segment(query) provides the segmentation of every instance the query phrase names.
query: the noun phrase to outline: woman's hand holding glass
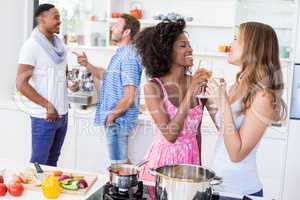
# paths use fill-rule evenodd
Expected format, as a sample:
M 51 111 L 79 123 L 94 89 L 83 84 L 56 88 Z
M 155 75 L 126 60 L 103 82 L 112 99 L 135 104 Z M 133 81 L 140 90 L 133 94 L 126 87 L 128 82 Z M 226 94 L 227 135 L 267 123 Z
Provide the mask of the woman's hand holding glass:
M 206 89 L 205 88 L 207 84 L 207 83 L 211 76 L 211 72 L 203 68 L 199 68 L 194 74 L 192 78 L 192 81 L 190 89 L 192 90 L 193 96 L 198 96 L 200 91 L 201 91 L 201 87 L 202 88 Z
M 222 104 L 227 97 L 226 83 L 224 79 L 222 78 L 211 78 L 213 79 L 209 80 L 206 89 L 206 94 L 209 100 L 210 101 L 212 102 L 211 106 L 216 108 L 220 108 Z
M 206 60 L 199 60 L 199 63 L 197 67 L 196 65 L 196 72 L 200 70 L 203 72 L 201 73 L 205 73 L 207 78 L 205 84 L 202 84 L 197 93 L 195 96 L 198 98 L 203 99 L 207 99 L 206 91 L 207 83 L 208 80 L 211 79 L 212 74 L 212 70 L 213 64 L 212 60 L 208 59 L 204 59 Z

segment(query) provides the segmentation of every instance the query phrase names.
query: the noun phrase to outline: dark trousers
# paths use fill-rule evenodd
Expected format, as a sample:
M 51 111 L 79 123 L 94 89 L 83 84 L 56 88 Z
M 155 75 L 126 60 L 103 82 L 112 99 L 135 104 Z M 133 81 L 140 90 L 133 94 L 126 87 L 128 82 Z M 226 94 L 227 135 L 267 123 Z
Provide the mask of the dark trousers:
M 32 131 L 32 146 L 31 161 L 32 163 L 37 162 L 41 164 L 52 166 L 57 166 L 57 162 L 60 154 L 61 148 L 63 144 L 67 130 L 68 122 L 68 114 L 62 116 L 53 122 L 49 122 L 42 118 L 31 117 Z
M 250 195 L 252 196 L 263 197 L 263 189 L 253 194 Z

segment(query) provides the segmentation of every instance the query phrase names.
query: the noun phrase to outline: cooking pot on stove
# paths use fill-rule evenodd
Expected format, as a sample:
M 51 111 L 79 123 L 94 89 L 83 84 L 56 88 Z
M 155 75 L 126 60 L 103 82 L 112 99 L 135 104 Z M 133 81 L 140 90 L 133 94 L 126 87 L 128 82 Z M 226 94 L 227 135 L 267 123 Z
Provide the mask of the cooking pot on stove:
M 177 165 L 172 165 L 164 166 L 154 169 L 150 169 L 150 173 L 155 176 L 155 191 L 157 200 L 212 200 L 212 187 L 222 183 L 222 179 L 219 177 L 217 177 L 213 171 L 207 168 L 202 167 L 202 166 L 186 164 L 179 164 Z
M 127 164 L 117 164 L 111 165 L 108 169 L 109 173 L 110 183 L 121 190 L 125 191 L 129 189 L 138 185 L 138 181 L 139 167 L 143 165 L 149 161 L 143 161 L 135 165 Z

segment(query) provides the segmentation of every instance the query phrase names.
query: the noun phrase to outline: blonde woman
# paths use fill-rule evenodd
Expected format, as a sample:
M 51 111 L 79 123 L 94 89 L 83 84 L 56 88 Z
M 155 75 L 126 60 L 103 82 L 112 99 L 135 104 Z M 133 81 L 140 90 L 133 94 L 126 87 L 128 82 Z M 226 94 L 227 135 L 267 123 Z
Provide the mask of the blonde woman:
M 266 129 L 272 121 L 278 121 L 284 119 L 286 114 L 286 107 L 281 97 L 283 92 L 283 80 L 279 57 L 278 39 L 273 28 L 265 24 L 254 22 L 240 24 L 239 31 L 232 42 L 228 60 L 229 63 L 240 67 L 240 71 L 237 75 L 235 84 L 231 87 L 227 93 L 225 82 L 213 80 L 208 83 L 207 91 L 209 98 L 206 105 L 214 122 L 220 133 L 217 143 L 213 167 L 217 175 L 223 177 L 223 183 L 218 189 L 223 192 L 236 193 L 246 195 L 263 196 L 263 188 L 257 173 L 256 158 L 256 152 L 260 141 L 264 134 Z

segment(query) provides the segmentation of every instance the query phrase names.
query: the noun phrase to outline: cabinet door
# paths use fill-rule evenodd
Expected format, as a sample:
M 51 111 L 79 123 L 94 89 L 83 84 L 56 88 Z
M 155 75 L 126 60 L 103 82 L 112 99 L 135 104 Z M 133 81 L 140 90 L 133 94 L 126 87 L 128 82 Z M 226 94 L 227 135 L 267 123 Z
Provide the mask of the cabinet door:
M 144 121 L 140 123 L 139 123 L 132 133 L 129 137 L 129 142 L 128 146 L 129 150 L 129 159 L 130 159 L 132 163 L 137 163 L 143 160 L 152 143 L 154 139 L 154 127 L 151 121 Z
M 278 134 L 286 134 L 286 133 L 278 132 L 277 130 L 271 127 L 267 129 L 267 132 L 261 141 L 258 148 L 257 157 L 257 165 L 258 169 L 259 177 L 263 184 L 264 196 L 268 199 L 280 199 L 282 190 L 282 186 L 283 182 L 282 178 L 284 174 L 285 166 L 286 142 L 286 137 L 277 137 Z M 201 128 L 202 134 L 202 165 L 207 166 L 211 166 L 212 162 L 214 158 L 214 151 L 217 138 L 217 131 L 209 117 L 207 112 L 205 112 Z
M 75 135 L 74 121 L 72 115 L 69 114 L 68 125 L 67 133 L 65 139 L 64 143 L 61 150 L 61 154 L 58 162 L 58 166 L 64 168 L 71 169 L 75 169 L 76 165 L 75 158 L 75 145 L 76 137 L 75 139 L 76 133 Z
M 296 63 L 300 63 L 300 13 L 298 13 L 298 18 L 297 31 L 296 46 L 296 53 L 295 55 Z
M 94 119 L 85 117 L 75 117 L 75 125 L 74 125 L 76 132 L 75 157 L 76 155 L 76 168 L 77 170 L 93 172 L 103 173 L 107 173 L 107 168 L 110 164 L 109 159 L 105 134 L 103 127 L 98 127 L 94 125 Z
M 31 151 L 31 123 L 30 116 L 26 113 L 23 112 L 16 109 L 0 109 L 0 117 L 3 121 L 0 124 L 1 135 L 0 144 L 0 157 L 22 162 L 26 163 L 30 161 Z M 6 121 L 4 122 L 4 118 Z
M 299 171 L 300 167 L 300 161 L 299 157 L 300 153 L 299 143 L 300 137 L 299 133 L 300 127 L 300 121 L 298 120 L 290 120 L 289 123 L 289 132 L 288 145 L 287 152 L 286 167 L 286 171 L 284 183 L 284 189 L 283 200 L 294 200 L 299 199 L 299 195 L 300 175 Z
M 259 145 L 257 156 L 257 160 L 258 170 L 259 176 L 263 184 L 264 192 L 264 196 L 267 199 L 281 199 L 281 197 L 283 182 L 282 178 L 284 174 L 285 168 L 286 139 L 280 139 L 264 138 Z

